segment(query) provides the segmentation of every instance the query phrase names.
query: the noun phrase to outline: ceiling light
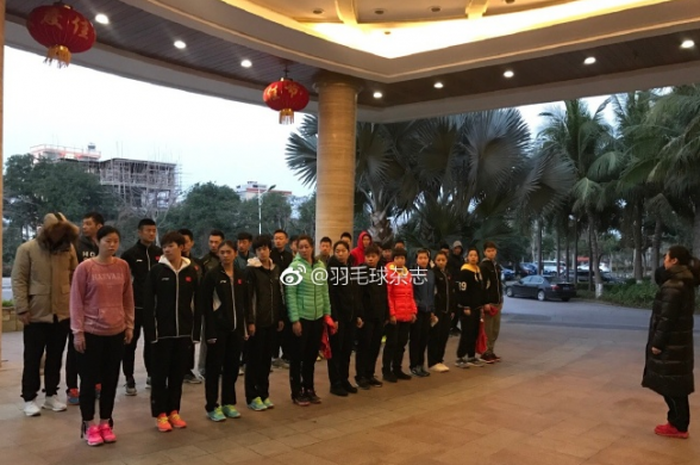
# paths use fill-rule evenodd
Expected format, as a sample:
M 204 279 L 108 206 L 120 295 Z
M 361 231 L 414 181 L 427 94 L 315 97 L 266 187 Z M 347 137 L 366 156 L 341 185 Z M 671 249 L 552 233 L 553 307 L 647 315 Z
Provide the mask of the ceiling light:
M 584 64 L 587 65 L 591 65 L 596 63 L 596 58 L 592 56 L 589 56 L 591 57 L 587 57 L 584 61 Z
M 95 16 L 95 20 L 96 22 L 104 25 L 109 24 L 109 18 L 104 14 L 100 13 Z
M 434 88 L 438 89 L 442 89 L 444 86 L 442 82 L 437 82 L 435 83 L 434 84 Z
M 437 13 L 441 11 L 441 7 L 439 6 L 434 6 L 430 8 L 430 11 L 433 13 Z
M 313 14 L 318 15 L 320 15 L 324 13 L 324 10 L 320 8 L 317 8 L 313 10 Z
M 385 10 L 380 8 L 381 9 L 375 9 L 374 12 L 376 15 L 383 15 L 385 12 Z
M 241 61 L 241 66 L 245 68 L 249 68 L 252 67 L 252 62 L 249 60 L 247 59 L 245 59 Z
M 181 40 L 177 40 L 174 42 L 174 46 L 179 49 L 185 49 L 187 46 L 185 42 Z
M 688 40 L 683 41 L 681 45 L 681 48 L 686 49 L 690 49 L 695 47 L 695 42 L 692 40 L 688 39 Z
M 383 97 L 383 94 L 381 92 L 377 91 L 376 90 L 373 94 L 373 96 L 375 99 L 379 99 Z
M 510 78 L 514 77 L 514 72 L 512 70 L 508 70 L 504 72 L 503 75 L 506 78 Z

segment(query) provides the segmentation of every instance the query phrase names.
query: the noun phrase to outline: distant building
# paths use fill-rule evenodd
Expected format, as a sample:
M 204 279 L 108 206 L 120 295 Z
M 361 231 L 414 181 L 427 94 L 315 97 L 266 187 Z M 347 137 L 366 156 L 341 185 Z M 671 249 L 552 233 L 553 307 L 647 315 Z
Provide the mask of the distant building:
M 151 161 L 116 158 L 100 161 L 101 152 L 97 151 L 95 144 L 90 143 L 86 149 L 49 145 L 42 145 L 31 147 L 30 152 L 37 160 L 44 159 L 55 161 L 63 161 L 78 162 L 89 172 L 97 175 L 102 185 L 112 187 L 128 208 L 143 215 L 155 216 L 159 213 L 166 211 L 176 202 L 179 191 L 179 172 L 177 164 Z
M 255 181 L 248 181 L 247 184 L 239 185 L 235 187 L 235 191 L 239 194 L 241 200 L 246 200 L 257 199 L 258 194 L 263 194 L 269 191 L 268 190 L 268 185 L 262 184 Z M 277 193 L 283 195 L 284 197 L 288 197 L 292 196 L 292 191 L 287 191 L 277 190 L 273 189 L 268 192 Z

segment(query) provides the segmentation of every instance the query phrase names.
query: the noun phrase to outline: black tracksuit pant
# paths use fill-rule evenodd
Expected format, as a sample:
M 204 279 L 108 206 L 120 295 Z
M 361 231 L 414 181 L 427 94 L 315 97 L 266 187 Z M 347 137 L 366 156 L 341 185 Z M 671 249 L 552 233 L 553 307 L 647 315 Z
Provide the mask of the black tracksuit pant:
M 406 345 L 408 341 L 412 322 L 398 322 L 395 324 L 388 323 L 385 327 L 386 341 L 383 354 L 383 373 L 397 372 L 402 370 L 402 363 Z
M 120 368 L 124 351 L 124 332 L 110 336 L 102 336 L 85 333 L 85 350 L 83 354 L 76 352 L 76 357 L 79 369 L 80 379 L 80 410 L 83 421 L 92 421 L 95 416 L 95 386 L 100 380 L 102 385 L 99 403 L 99 411 L 100 419 L 104 420 L 111 419 L 114 407 Z
M 269 391 L 269 381 L 271 362 L 278 334 L 276 325 L 266 327 L 262 327 L 256 326 L 255 334 L 248 339 L 248 358 L 246 366 L 245 379 L 245 391 L 247 404 L 259 396 L 263 401 L 270 396 Z
M 182 394 L 182 385 L 188 361 L 189 352 L 192 341 L 188 336 L 179 338 L 164 338 L 151 345 L 150 353 L 151 357 L 151 412 L 154 418 L 163 413 L 167 415 L 174 411 L 179 411 Z
M 672 397 L 668 396 L 663 396 L 669 408 L 667 418 L 668 422 L 681 432 L 687 432 L 689 427 L 690 417 L 689 399 L 688 396 L 677 396 Z
M 425 356 L 430 329 L 430 313 L 419 311 L 416 316 L 417 318 L 411 328 L 410 335 L 409 353 L 410 361 L 410 367 L 422 367 L 425 363 Z
M 206 403 L 205 408 L 208 413 L 220 405 L 237 405 L 235 386 L 238 377 L 243 339 L 239 332 L 217 332 L 216 340 L 214 344 L 207 343 L 205 386 Z M 221 385 L 221 404 L 218 403 L 219 397 L 219 385 Z
M 337 332 L 333 335 L 329 335 L 329 340 L 331 348 L 331 358 L 327 360 L 329 381 L 332 387 L 341 387 L 349 384 L 349 365 L 355 339 L 356 329 L 355 320 L 349 322 L 340 320 L 339 319 Z
M 451 326 L 451 317 L 450 313 L 443 313 L 441 312 L 436 314 L 438 321 L 430 330 L 428 342 L 428 366 L 433 366 L 439 363 L 443 363 L 446 347 L 449 337 Z
M 123 371 L 125 378 L 129 379 L 134 377 L 135 356 L 137 345 L 141 333 L 143 314 L 142 316 L 143 310 L 140 308 L 135 308 L 135 318 L 132 342 L 125 347 L 123 362 Z M 144 347 L 143 356 L 145 368 L 146 368 L 147 376 L 152 376 L 150 367 L 153 357 L 151 354 L 151 349 L 153 348 L 153 344 L 148 343 L 144 338 Z M 188 355 L 182 356 L 186 362 L 188 359 Z
M 457 352 L 457 358 L 469 357 L 470 358 L 475 357 L 476 351 L 476 343 L 478 338 L 480 323 L 480 310 L 471 310 L 471 315 L 465 315 L 463 309 L 459 309 L 460 315 L 461 332 Z
M 302 333 L 300 337 L 293 334 L 293 338 L 289 346 L 290 354 L 290 385 L 292 398 L 299 396 L 305 391 L 311 391 L 315 392 L 314 381 L 315 364 L 317 359 L 322 335 L 323 325 L 323 319 L 313 320 L 299 319 L 302 326 Z
M 44 369 L 44 389 L 47 397 L 56 395 L 59 387 L 63 353 L 70 328 L 70 323 L 68 319 L 59 322 L 54 315 L 54 323 L 31 323 L 24 326 L 23 332 L 24 354 L 23 352 L 22 396 L 25 401 L 30 401 L 36 398 L 41 387 L 40 368 L 42 356 L 46 353 L 46 357 Z
M 363 326 L 357 332 L 358 345 L 356 355 L 356 380 L 362 378 L 369 379 L 374 378 L 376 362 L 380 351 L 382 338 L 384 334 L 384 321 L 380 319 L 371 319 L 364 322 Z

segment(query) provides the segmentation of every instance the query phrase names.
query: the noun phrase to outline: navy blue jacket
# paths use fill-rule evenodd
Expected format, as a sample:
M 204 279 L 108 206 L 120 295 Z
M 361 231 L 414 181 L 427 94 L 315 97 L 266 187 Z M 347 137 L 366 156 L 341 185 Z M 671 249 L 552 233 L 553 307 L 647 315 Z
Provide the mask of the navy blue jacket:
M 435 310 L 435 294 L 436 290 L 435 283 L 435 276 L 433 270 L 421 268 L 411 269 L 413 284 L 413 292 L 418 312 L 433 313 Z M 415 271 L 420 269 L 420 275 Z

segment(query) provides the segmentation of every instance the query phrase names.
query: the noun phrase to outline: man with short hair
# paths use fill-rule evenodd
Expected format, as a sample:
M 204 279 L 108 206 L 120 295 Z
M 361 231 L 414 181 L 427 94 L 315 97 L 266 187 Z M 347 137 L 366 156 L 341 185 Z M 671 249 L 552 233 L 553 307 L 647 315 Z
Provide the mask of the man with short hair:
M 276 340 L 272 350 L 273 358 L 273 366 L 277 368 L 289 368 L 289 343 L 293 335 L 286 310 L 282 312 L 283 323 L 283 330 L 276 334 Z M 282 229 L 277 229 L 273 235 L 274 248 L 270 253 L 270 257 L 273 262 L 279 269 L 280 274 L 284 272 L 290 265 L 294 257 L 293 253 L 289 251 L 285 247 L 289 241 L 287 232 Z M 296 242 L 296 235 L 292 239 Z M 281 358 L 280 351 L 282 352 Z
M 245 232 L 240 232 L 237 236 L 237 255 L 234 264 L 237 270 L 245 272 L 248 264 L 248 260 L 255 255 L 250 253 L 250 248 L 253 238 L 252 234 L 244 231 Z
M 135 396 L 137 392 L 134 376 L 135 353 L 143 322 L 144 287 L 148 274 L 153 266 L 157 264 L 162 254 L 162 250 L 155 244 L 157 229 L 155 221 L 149 218 L 143 218 L 138 224 L 138 241 L 134 246 L 124 252 L 121 257 L 128 263 L 131 271 L 135 310 L 133 337 L 131 341 L 125 348 L 122 369 L 126 379 L 125 392 L 127 396 Z M 146 387 L 150 389 L 151 344 L 146 341 L 144 345 L 143 357 L 147 374 Z
M 203 267 L 203 274 L 219 266 L 218 248 L 225 238 L 224 233 L 220 230 L 214 229 L 210 231 L 208 240 L 209 252 L 203 257 L 200 260 Z
M 322 261 L 328 268 L 328 263 L 332 255 L 332 241 L 329 237 L 325 236 L 320 240 L 320 254 L 315 258 L 320 261 Z
M 198 282 L 201 282 L 203 271 L 203 266 L 200 260 L 192 256 L 191 252 L 194 245 L 194 234 L 190 229 L 182 228 L 177 231 L 184 237 L 184 243 L 182 252 L 182 256 L 190 260 L 191 261 L 191 265 L 195 270 L 197 272 Z M 195 363 L 195 348 L 192 344 L 190 351 L 189 357 L 188 371 L 186 371 L 184 378 L 184 383 L 195 384 L 201 384 L 202 382 L 200 378 L 194 373 Z
M 282 273 L 286 269 L 294 258 L 291 252 L 286 249 L 286 246 L 289 241 L 288 235 L 286 231 L 282 229 L 277 229 L 273 234 L 273 244 L 274 246 L 270 252 L 270 257 Z
M 394 249 L 406 249 L 405 242 L 401 239 L 397 239 L 394 244 Z
M 492 241 L 486 241 L 484 245 L 484 257 L 480 266 L 484 281 L 486 303 L 483 310 L 484 324 L 484 328 L 487 339 L 487 349 L 485 353 L 481 355 L 481 359 L 488 363 L 500 362 L 501 358 L 495 354 L 494 347 L 500 331 L 501 315 L 503 304 L 503 288 L 501 280 L 501 268 L 496 261 L 497 251 L 496 244 Z
M 464 252 L 462 242 L 458 240 L 453 242 L 452 251 L 448 256 L 447 270 L 454 279 L 459 275 L 461 269 L 465 262 L 463 254 Z M 459 316 L 457 312 L 455 312 L 451 325 L 450 334 L 454 336 L 458 336 L 462 333 L 459 327 Z
M 352 234 L 346 231 L 341 234 L 340 239 L 341 241 L 346 242 L 350 251 L 352 248 Z

